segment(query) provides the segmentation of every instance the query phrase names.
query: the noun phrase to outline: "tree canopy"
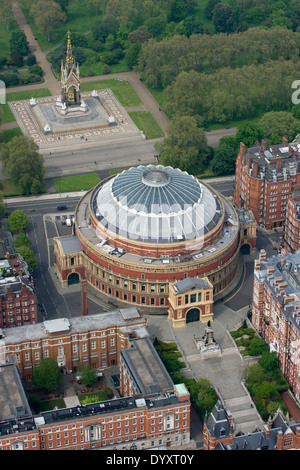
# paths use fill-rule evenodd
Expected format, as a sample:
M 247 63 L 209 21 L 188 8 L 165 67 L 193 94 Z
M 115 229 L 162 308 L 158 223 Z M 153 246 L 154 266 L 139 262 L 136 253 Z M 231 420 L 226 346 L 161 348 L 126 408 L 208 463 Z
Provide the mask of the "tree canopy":
M 28 225 L 29 221 L 27 216 L 24 211 L 20 210 L 21 209 L 17 209 L 11 213 L 8 218 L 8 226 L 11 232 L 22 232 Z
M 43 164 L 43 157 L 38 152 L 38 147 L 33 140 L 25 136 L 16 136 L 7 143 L 2 145 L 0 148 L 0 160 L 1 160 L 4 172 L 8 175 L 21 190 L 23 194 L 36 194 L 41 191 L 43 183 L 43 179 L 45 171 Z
M 48 39 L 50 42 L 54 29 L 62 25 L 66 20 L 66 15 L 59 4 L 53 0 L 38 0 L 33 3 L 30 9 L 30 14 L 32 15 L 37 26 L 42 31 L 47 33 Z
M 191 116 L 175 116 L 172 120 L 167 129 L 167 135 L 162 142 L 156 142 L 155 147 L 160 153 L 160 162 L 166 166 L 170 165 L 171 166 L 193 174 L 200 172 L 210 154 L 210 150 L 207 144 L 206 137 L 203 129 L 198 127 L 197 119 Z
M 44 358 L 37 367 L 33 369 L 33 382 L 37 387 L 47 391 L 55 390 L 57 388 L 63 377 L 60 371 L 57 363 L 54 358 Z

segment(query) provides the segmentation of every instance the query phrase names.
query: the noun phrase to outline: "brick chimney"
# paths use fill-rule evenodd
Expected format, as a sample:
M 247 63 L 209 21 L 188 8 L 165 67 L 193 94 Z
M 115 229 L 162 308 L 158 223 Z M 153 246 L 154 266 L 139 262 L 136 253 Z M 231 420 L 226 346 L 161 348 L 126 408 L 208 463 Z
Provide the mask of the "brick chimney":
M 242 142 L 240 142 L 240 152 L 239 152 L 241 156 L 245 156 L 246 151 L 246 147 L 244 143 Z
M 82 316 L 86 316 L 88 315 L 87 300 L 87 281 L 86 277 L 82 277 L 81 280 L 81 308 Z

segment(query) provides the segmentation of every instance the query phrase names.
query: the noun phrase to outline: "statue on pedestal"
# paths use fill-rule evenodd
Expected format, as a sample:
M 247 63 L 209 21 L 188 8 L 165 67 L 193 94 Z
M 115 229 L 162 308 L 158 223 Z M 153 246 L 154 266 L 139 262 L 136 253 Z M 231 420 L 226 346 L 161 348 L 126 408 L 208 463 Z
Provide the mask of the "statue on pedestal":
M 70 32 L 68 32 L 67 51 L 66 60 L 65 65 L 62 60 L 61 67 L 61 105 L 65 104 L 67 107 L 72 106 L 78 107 L 81 105 L 80 84 L 80 80 L 79 65 L 75 63 L 72 53 L 71 41 L 70 36 Z

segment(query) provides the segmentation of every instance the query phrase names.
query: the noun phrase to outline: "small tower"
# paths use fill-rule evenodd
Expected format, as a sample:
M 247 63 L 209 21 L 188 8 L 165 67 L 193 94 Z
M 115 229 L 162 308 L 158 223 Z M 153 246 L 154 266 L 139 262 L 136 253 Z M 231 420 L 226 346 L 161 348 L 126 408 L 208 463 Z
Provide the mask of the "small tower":
M 70 32 L 68 32 L 67 51 L 66 60 L 64 65 L 62 60 L 61 67 L 61 103 L 63 107 L 76 106 L 80 106 L 81 102 L 80 91 L 80 76 L 78 62 L 76 65 L 72 53 L 72 49 L 70 37 Z

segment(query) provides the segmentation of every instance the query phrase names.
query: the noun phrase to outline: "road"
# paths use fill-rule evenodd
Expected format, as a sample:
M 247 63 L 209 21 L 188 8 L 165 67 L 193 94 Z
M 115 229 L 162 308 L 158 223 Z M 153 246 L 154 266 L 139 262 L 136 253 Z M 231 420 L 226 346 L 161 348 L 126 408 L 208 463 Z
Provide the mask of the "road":
M 73 153 L 69 151 L 50 154 L 44 154 L 45 179 L 54 177 L 95 172 L 103 169 L 124 168 L 132 166 L 137 166 L 139 163 L 144 164 L 152 163 L 157 165 L 157 160 L 153 157 L 156 153 L 154 146 L 155 141 L 151 140 L 147 141 L 142 141 L 138 143 L 114 144 L 100 146 L 97 148 L 89 148 L 76 151 Z

